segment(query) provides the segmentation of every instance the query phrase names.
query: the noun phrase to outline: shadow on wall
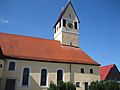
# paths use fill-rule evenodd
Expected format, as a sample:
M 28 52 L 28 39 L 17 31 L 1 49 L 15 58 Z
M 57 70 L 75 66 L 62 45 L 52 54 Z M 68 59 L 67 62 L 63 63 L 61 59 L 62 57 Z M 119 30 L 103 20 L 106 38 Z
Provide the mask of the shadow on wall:
M 20 87 L 18 83 L 16 89 L 17 90 L 47 90 L 47 87 L 41 87 L 39 84 L 39 78 L 38 81 L 34 81 L 36 80 L 31 76 L 30 77 L 29 86 L 21 86 L 20 84 Z M 17 82 L 16 81 L 16 83 L 17 83 Z

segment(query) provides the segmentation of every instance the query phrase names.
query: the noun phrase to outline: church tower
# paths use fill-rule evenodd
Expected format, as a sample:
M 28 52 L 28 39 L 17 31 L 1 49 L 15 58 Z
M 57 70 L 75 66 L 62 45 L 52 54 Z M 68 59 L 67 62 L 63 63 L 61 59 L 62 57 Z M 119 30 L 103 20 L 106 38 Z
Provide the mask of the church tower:
M 62 11 L 59 17 L 58 18 L 58 19 L 55 25 L 54 26 L 54 40 L 59 40 L 62 44 L 67 45 L 78 47 L 80 46 L 78 44 L 79 42 L 78 43 L 79 39 L 78 41 L 79 36 L 78 38 L 79 34 L 79 30 L 78 32 L 79 28 L 79 22 L 80 22 L 78 17 L 77 16 L 76 12 L 75 11 L 71 2 L 70 0 L 67 5 Z

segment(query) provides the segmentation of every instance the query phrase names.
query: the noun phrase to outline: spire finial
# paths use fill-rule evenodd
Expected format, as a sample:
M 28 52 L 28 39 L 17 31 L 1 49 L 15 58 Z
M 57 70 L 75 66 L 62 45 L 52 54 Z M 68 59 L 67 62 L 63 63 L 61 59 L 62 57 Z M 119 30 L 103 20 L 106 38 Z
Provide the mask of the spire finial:
M 62 7 L 62 12 L 64 9 L 64 7 Z
M 68 2 L 71 2 L 71 0 L 68 0 Z

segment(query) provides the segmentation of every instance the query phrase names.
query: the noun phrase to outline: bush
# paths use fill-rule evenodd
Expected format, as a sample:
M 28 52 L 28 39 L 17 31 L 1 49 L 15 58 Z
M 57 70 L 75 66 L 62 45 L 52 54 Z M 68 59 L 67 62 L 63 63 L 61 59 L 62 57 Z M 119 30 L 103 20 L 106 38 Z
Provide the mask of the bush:
M 117 81 L 108 80 L 106 81 L 100 81 L 92 82 L 90 86 L 89 85 L 89 90 L 120 90 L 120 89 L 119 85 L 120 87 L 119 83 L 115 82 Z
M 55 84 L 51 81 L 48 89 L 46 90 L 57 90 L 57 88 L 56 84 Z
M 75 85 L 70 82 L 66 82 L 60 81 L 56 84 L 58 85 L 55 84 L 51 81 L 48 89 L 46 90 L 76 90 L 76 89 Z

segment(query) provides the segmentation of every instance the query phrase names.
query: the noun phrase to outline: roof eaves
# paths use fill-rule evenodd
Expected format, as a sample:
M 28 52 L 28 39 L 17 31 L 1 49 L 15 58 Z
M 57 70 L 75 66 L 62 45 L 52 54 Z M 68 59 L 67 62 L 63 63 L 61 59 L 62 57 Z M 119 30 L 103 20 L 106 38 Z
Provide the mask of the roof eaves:
M 101 65 L 97 63 L 83 62 L 76 62 L 69 60 L 65 61 L 67 60 L 60 59 L 46 58 L 42 58 L 38 57 L 40 58 L 33 57 L 19 56 L 12 56 L 6 55 L 5 57 L 9 59 L 13 59 L 26 60 L 31 60 L 38 61 L 51 62 L 64 63 L 78 64 L 92 65 L 99 66 Z

